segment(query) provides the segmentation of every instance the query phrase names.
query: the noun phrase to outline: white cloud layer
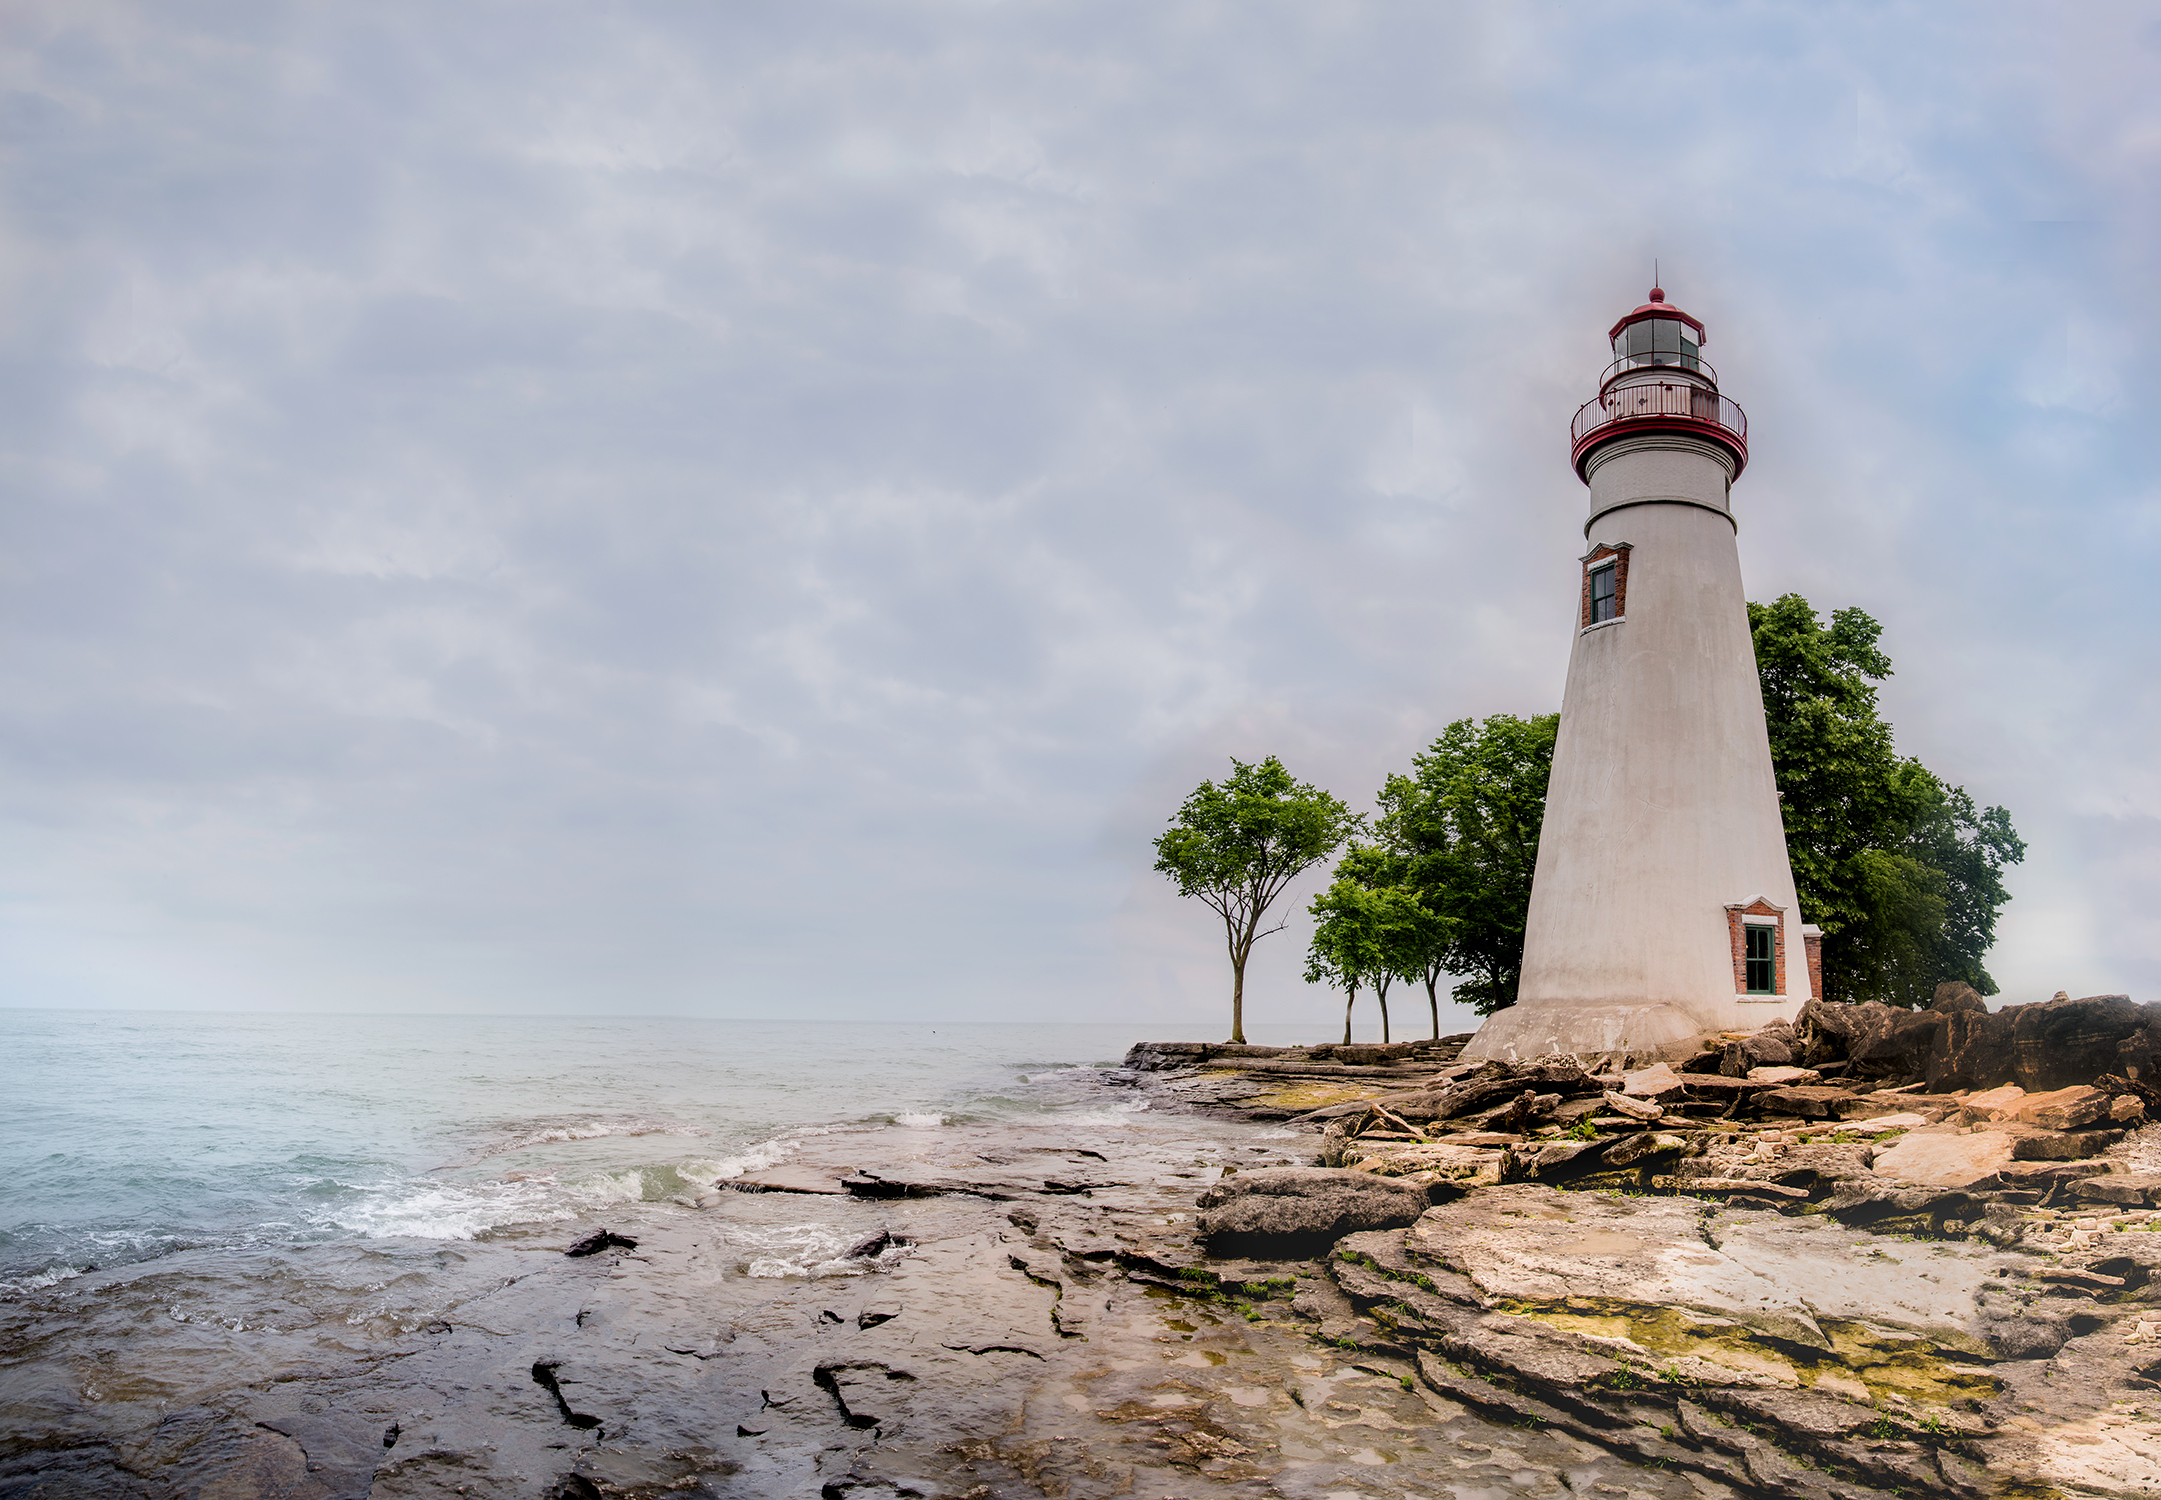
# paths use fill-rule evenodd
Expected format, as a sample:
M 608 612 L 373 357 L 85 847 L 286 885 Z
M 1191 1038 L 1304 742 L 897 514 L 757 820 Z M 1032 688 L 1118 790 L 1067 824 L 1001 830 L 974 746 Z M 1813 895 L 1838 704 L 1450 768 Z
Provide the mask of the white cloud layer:
M 1148 839 L 1198 778 L 1269 751 L 1358 803 L 1451 719 L 1558 704 L 1584 494 L 1566 465 L 1565 429 L 1656 256 L 1752 423 L 1754 463 L 1736 493 L 1750 594 L 1869 609 L 1899 670 L 1884 697 L 1904 749 L 2013 816 L 2030 845 L 1992 964 L 2009 998 L 2161 988 L 2160 488 L 2149 453 L 2161 341 L 2161 19 L 2151 7 L 1223 4 L 94 5 L 13 6 L 0 79 L 0 1004 L 1176 1020 L 1217 1027 L 1227 986 L 1215 934 L 1148 871 Z M 1298 983 L 1296 926 L 1263 960 L 1251 1014 L 1326 1032 L 1332 1001 Z

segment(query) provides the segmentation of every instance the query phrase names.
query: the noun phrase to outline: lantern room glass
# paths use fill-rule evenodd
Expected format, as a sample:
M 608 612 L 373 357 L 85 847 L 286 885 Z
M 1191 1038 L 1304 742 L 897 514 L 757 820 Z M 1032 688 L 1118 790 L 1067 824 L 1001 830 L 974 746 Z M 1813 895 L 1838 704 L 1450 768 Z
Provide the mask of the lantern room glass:
M 1700 343 L 1695 327 L 1678 319 L 1653 317 L 1638 320 L 1623 327 L 1613 339 L 1614 358 L 1629 367 L 1650 366 L 1672 366 L 1694 370 L 1701 370 Z

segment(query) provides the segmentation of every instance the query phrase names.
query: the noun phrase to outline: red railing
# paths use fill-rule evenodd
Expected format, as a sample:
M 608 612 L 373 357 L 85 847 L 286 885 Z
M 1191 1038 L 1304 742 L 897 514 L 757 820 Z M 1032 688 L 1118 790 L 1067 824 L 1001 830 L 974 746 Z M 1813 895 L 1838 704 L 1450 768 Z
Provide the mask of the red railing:
M 1718 382 L 1717 371 L 1699 356 L 1663 351 L 1652 351 L 1623 356 L 1608 366 L 1600 379 L 1601 390 L 1623 375 L 1642 370 L 1677 369 L 1704 376 L 1714 387 Z
M 1588 448 L 1598 441 L 1617 434 L 1616 429 L 1637 424 L 1674 430 L 1695 430 L 1731 448 L 1740 466 L 1747 461 L 1747 421 L 1741 406 L 1717 393 L 1688 382 L 1643 383 L 1615 386 L 1580 408 L 1571 426 L 1572 457 L 1579 469 Z

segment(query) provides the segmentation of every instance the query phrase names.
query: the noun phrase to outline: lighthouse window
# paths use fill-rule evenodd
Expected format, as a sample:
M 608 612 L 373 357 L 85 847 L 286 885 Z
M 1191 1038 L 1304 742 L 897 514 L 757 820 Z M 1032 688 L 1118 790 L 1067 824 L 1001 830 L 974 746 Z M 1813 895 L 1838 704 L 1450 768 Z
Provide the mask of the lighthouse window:
M 1649 318 L 1626 325 L 1615 339 L 1615 355 L 1633 365 L 1675 365 L 1692 369 L 1700 368 L 1700 342 L 1694 327 L 1677 319 Z
M 1617 564 L 1608 563 L 1593 570 L 1590 575 L 1589 624 L 1595 624 L 1614 619 L 1617 612 Z
M 1748 994 L 1773 994 L 1775 988 L 1774 929 L 1771 925 L 1753 924 L 1745 926 L 1745 987 Z

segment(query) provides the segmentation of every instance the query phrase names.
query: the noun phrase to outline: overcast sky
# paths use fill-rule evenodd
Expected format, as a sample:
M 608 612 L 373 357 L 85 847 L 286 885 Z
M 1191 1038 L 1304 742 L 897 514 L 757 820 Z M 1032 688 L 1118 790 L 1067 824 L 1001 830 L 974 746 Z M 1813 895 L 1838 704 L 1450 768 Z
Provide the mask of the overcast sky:
M 1654 257 L 1751 423 L 1752 465 L 1734 493 L 1748 593 L 1868 609 L 1898 670 L 1882 695 L 1902 750 L 2011 815 L 2030 845 L 1990 963 L 2009 1001 L 2116 990 L 2161 999 L 2161 429 L 2161 5 L 987 4 L 12 4 L 0 41 L 0 1004 L 1148 1021 L 1220 1030 L 1228 986 L 1218 930 L 1149 870 L 1149 841 L 1195 781 L 1268 752 L 1359 806 L 1451 719 L 1559 706 L 1587 496 L 1567 465 L 1567 423 L 1607 362 L 1604 329 L 1646 293 Z M 1304 923 L 1262 945 L 1248 1016 L 1325 1034 L 1336 1002 L 1297 980 Z

